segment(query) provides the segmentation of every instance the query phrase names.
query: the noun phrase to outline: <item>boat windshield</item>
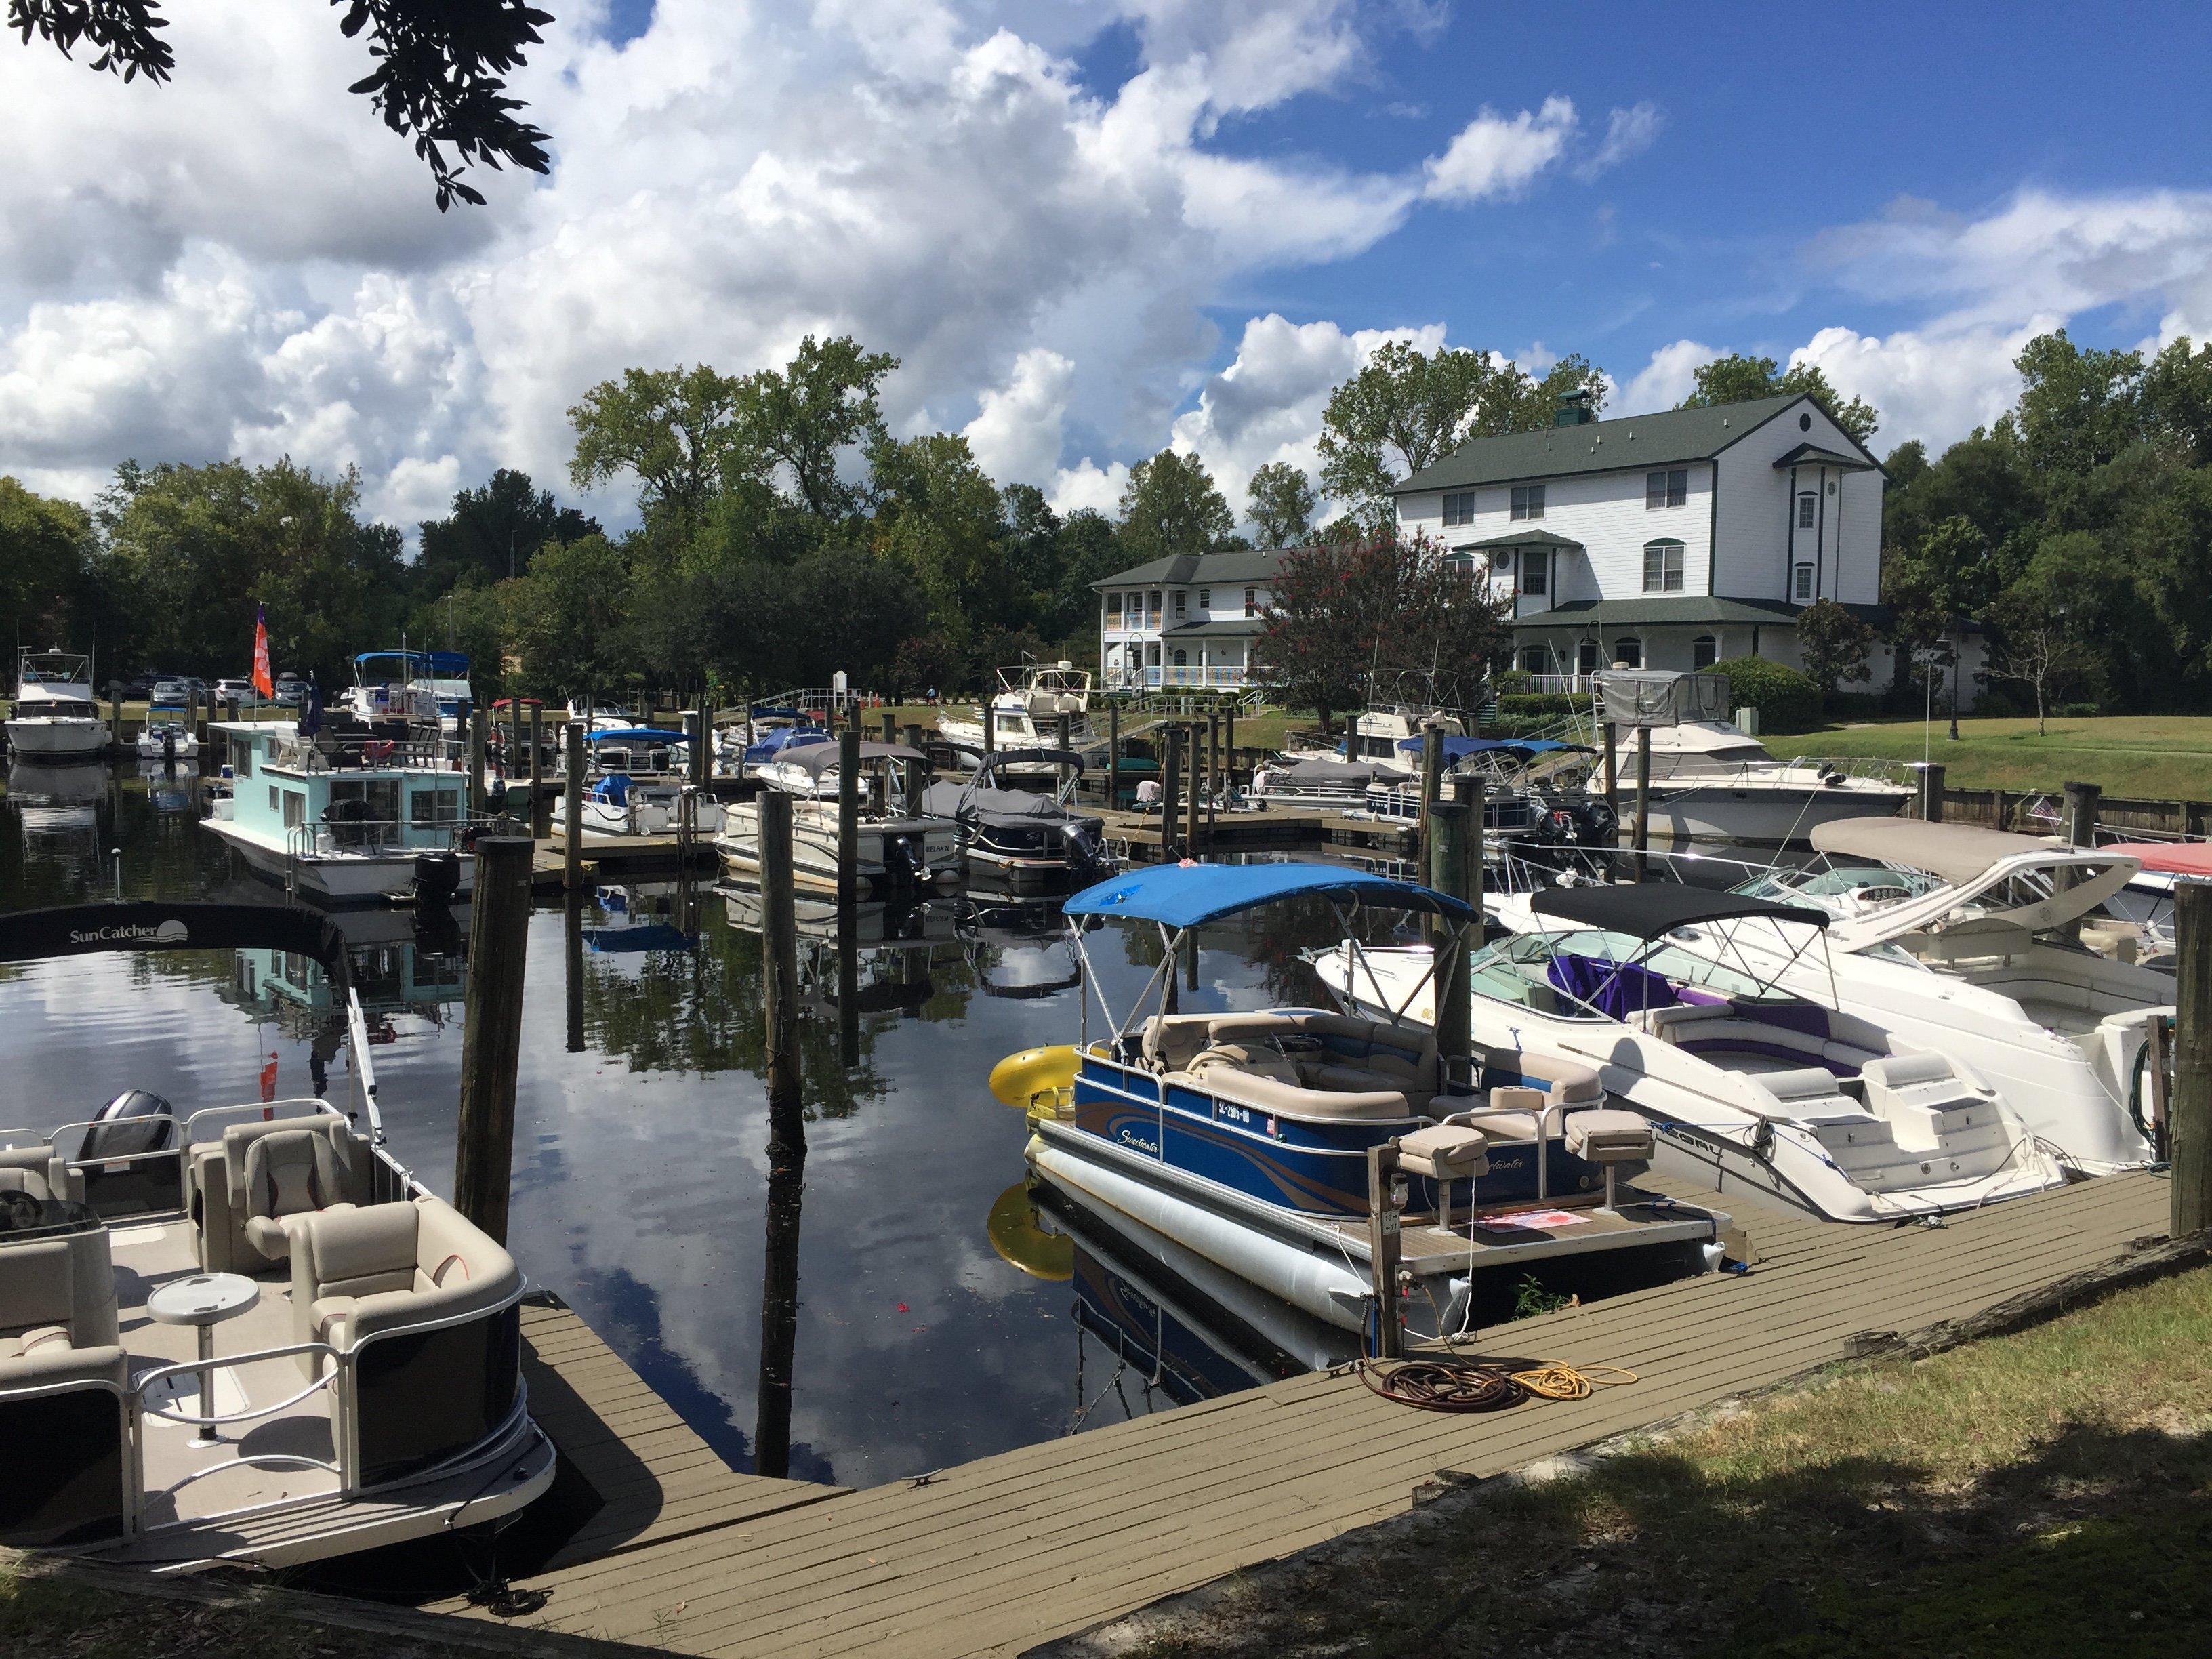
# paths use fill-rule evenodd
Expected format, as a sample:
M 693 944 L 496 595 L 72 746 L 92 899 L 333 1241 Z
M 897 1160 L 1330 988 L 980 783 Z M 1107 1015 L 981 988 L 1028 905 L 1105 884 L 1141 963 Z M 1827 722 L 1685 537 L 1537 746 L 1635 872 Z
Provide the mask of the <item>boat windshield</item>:
M 1943 883 L 1926 872 L 1886 866 L 1857 866 L 1807 870 L 1771 869 L 1729 890 L 1737 894 L 1787 902 L 1807 902 L 1841 918 L 1930 892 Z
M 1571 1018 L 1623 1018 L 1628 1012 L 1686 1001 L 1709 1002 L 1772 996 L 1770 988 L 1751 975 L 1663 941 L 1647 942 L 1632 935 L 1593 929 L 1513 935 L 1487 946 L 1470 961 L 1470 973 L 1477 990 L 1502 1000 Z

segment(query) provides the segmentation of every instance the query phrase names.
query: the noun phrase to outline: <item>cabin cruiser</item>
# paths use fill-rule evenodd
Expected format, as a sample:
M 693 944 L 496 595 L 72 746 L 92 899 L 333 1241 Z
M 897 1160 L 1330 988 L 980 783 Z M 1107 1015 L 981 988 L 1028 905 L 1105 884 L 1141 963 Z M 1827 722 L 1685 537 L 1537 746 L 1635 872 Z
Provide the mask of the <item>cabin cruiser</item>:
M 326 902 L 370 901 L 409 890 L 437 897 L 470 890 L 475 860 L 464 856 L 470 837 L 490 822 L 469 811 L 465 775 L 394 738 L 349 737 L 328 724 L 305 734 L 296 722 L 219 722 L 210 728 L 222 741 L 230 793 L 216 799 L 204 824 L 239 852 L 255 873 L 284 883 L 288 890 Z
M 981 708 L 975 709 L 973 720 L 940 714 L 937 724 L 945 740 L 979 753 L 993 748 L 1002 750 L 1058 746 L 1085 750 L 1098 747 L 1103 738 L 1091 726 L 1089 708 L 1094 676 L 1066 660 L 1052 664 L 999 669 L 1000 690 L 989 699 L 990 730 L 987 731 Z
M 128 1090 L 86 1121 L 0 1131 L 0 1431 L 9 1475 L 0 1485 L 0 1544 L 172 1572 L 219 1565 L 283 1566 L 502 1521 L 545 1492 L 555 1475 L 555 1449 L 530 1417 L 519 1358 L 523 1276 L 506 1249 L 418 1181 L 387 1146 L 362 1011 L 346 997 L 344 1108 L 317 1097 L 271 1101 L 222 1097 L 184 1110 L 143 1090 Z M 307 911 L 264 906 L 117 902 L 0 917 L 0 960 L 123 950 L 271 948 L 315 959 L 340 983 L 348 971 L 343 935 Z
M 923 793 L 923 811 L 954 821 L 969 875 L 983 875 L 1010 887 L 1034 887 L 1094 879 L 1111 868 L 1100 817 L 1074 810 L 1073 800 L 1085 767 L 1081 757 L 1071 750 L 1012 748 L 983 757 L 970 779 L 932 782 Z M 1047 785 L 1042 789 L 1023 787 L 1031 780 Z
M 1799 956 L 1824 945 L 1832 918 L 1814 908 L 1668 884 L 1558 887 L 1534 891 L 1525 902 L 1537 931 L 1506 937 L 1469 963 L 1475 1040 L 1595 1067 L 1607 1095 L 1650 1120 L 1658 1134 L 1660 1166 L 1727 1190 L 1742 1185 L 1831 1220 L 1877 1222 L 1943 1213 L 2063 1184 L 2067 1174 L 2030 1127 L 1970 1065 L 1894 1034 L 1879 1023 L 1787 989 L 1785 967 L 1725 965 L 1695 949 L 1715 927 L 1756 921 L 1792 927 Z M 1434 1012 L 1431 953 L 1425 948 L 1372 950 L 1348 941 L 1316 960 L 1322 979 L 1347 1007 L 1393 1010 L 1425 1023 Z
M 860 889 L 869 893 L 957 879 L 960 860 L 958 825 L 951 818 L 921 810 L 929 765 L 923 753 L 903 744 L 860 744 L 859 813 L 854 869 Z M 791 795 L 793 878 L 800 885 L 837 888 L 840 744 L 823 744 L 789 747 L 758 772 L 761 784 Z M 757 800 L 731 803 L 714 842 L 727 874 L 755 878 L 759 872 L 759 814 Z
M 611 774 L 659 779 L 688 777 L 691 739 L 685 731 L 629 725 L 592 727 L 583 735 L 586 775 L 594 778 Z M 560 771 L 565 776 L 565 755 Z
M 1759 740 L 1725 720 L 1691 721 L 1651 730 L 1650 839 L 1654 844 L 1713 842 L 1772 846 L 1804 842 L 1816 826 L 1838 819 L 1893 813 L 1915 797 L 1911 787 L 1875 776 L 1855 775 L 1845 769 L 1867 763 L 1811 758 L 1778 760 Z M 1624 799 L 1633 788 L 1634 745 L 1624 741 L 1618 763 Z
M 106 752 L 110 738 L 108 726 L 99 718 L 90 657 L 55 649 L 42 652 L 26 647 L 20 650 L 15 695 L 4 729 L 10 751 L 15 757 L 31 762 L 61 763 L 99 757 Z
M 414 723 L 434 721 L 446 738 L 459 740 L 464 710 L 471 705 L 470 665 L 465 653 L 389 649 L 360 653 L 354 658 L 355 684 L 340 695 L 337 706 L 361 720 L 370 724 L 398 719 Z
M 1477 920 L 1467 905 L 1442 893 L 1353 868 L 1295 862 L 1246 866 L 1164 865 L 1121 874 L 1071 897 L 1063 907 L 1092 986 L 1084 929 L 1121 919 L 1158 933 L 1158 967 L 1130 1012 L 1094 1039 L 1085 997 L 1078 1044 L 1011 1056 L 993 1073 L 994 1094 L 1030 1110 L 1032 1170 L 1081 1206 L 1160 1236 L 1339 1330 L 1378 1332 L 1371 1278 L 1371 1242 L 1395 1217 L 1371 1212 L 1370 1182 L 1394 1158 L 1407 1185 L 1387 1188 L 1407 1220 L 1396 1237 L 1413 1292 L 1396 1310 L 1419 1334 L 1449 1337 L 1503 1315 L 1516 1282 L 1534 1269 L 1560 1287 L 1592 1291 L 1608 1275 L 1651 1281 L 1718 1266 L 1720 1216 L 1685 1207 L 1654 1207 L 1614 1184 L 1651 1155 L 1652 1136 L 1643 1119 L 1607 1109 L 1593 1066 L 1497 1045 L 1446 1060 L 1431 1033 L 1389 1012 L 1372 1018 L 1310 1008 L 1182 1014 L 1173 1006 L 1190 930 L 1299 896 L 1328 899 L 1346 924 L 1354 906 L 1438 916 L 1457 951 Z
M 2116 847 L 2082 851 L 1977 826 L 1875 817 L 1818 826 L 1813 845 L 1831 861 L 1808 870 L 1775 870 L 1736 890 L 1778 902 L 1814 907 L 1829 915 L 1827 961 L 1815 963 L 1791 947 L 1787 928 L 1724 923 L 1675 935 L 1672 943 L 1766 972 L 1798 996 L 1860 1012 L 1899 1036 L 1972 1066 L 2034 1134 L 2069 1166 L 2091 1175 L 2142 1166 L 2153 1158 L 2145 1058 L 2151 1021 L 2172 1016 L 2173 975 L 2087 947 L 2101 907 L 2138 873 L 2138 860 Z M 1500 910 L 1507 927 L 1526 925 Z

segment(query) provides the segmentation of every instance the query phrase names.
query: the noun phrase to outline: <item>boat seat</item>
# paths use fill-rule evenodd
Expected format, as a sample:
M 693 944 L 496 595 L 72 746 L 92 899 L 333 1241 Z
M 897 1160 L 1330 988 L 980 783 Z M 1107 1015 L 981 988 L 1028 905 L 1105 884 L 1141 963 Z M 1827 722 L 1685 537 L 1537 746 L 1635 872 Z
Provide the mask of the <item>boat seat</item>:
M 0 1247 L 0 1389 L 29 1385 L 55 1366 L 89 1363 L 104 1369 L 103 1350 L 119 1354 L 118 1307 L 109 1245 L 105 1230 L 89 1229 L 62 1237 L 40 1238 Z M 21 1368 L 28 1366 L 43 1368 L 36 1379 Z
M 1437 1225 L 1448 1231 L 1451 1225 L 1451 1182 L 1462 1179 L 1472 1180 L 1488 1173 L 1488 1138 L 1481 1130 L 1455 1121 L 1425 1127 L 1397 1139 L 1400 1165 L 1412 1173 L 1426 1176 L 1436 1183 Z
M 291 1297 L 297 1343 L 323 1343 L 344 1352 L 380 1333 L 431 1321 L 458 1318 L 496 1306 L 520 1288 L 522 1276 L 507 1251 L 442 1200 L 426 1194 L 412 1199 L 307 1213 L 293 1221 L 291 1243 Z M 302 1370 L 311 1380 L 321 1374 L 323 1356 L 310 1352 L 301 1356 Z
M 287 1221 L 298 1215 L 363 1203 L 369 1198 L 370 1167 L 368 1142 L 336 1116 L 295 1117 L 228 1126 L 219 1143 L 195 1143 L 189 1153 L 199 1227 L 200 1264 L 204 1271 L 258 1273 L 288 1259 L 290 1249 Z
M 1553 1103 L 1560 1105 L 1599 1104 L 1604 1098 L 1604 1089 L 1597 1071 L 1585 1063 L 1538 1053 L 1498 1049 L 1485 1055 L 1482 1068 L 1485 1082 L 1490 1084 L 1493 1104 L 1499 1104 L 1497 1097 L 1516 1085 L 1499 1085 L 1494 1079 L 1512 1077 Z M 1535 1103 L 1511 1102 L 1513 1109 L 1525 1109 Z
M 1724 1002 L 1714 1004 L 1685 1003 L 1649 1010 L 1634 1018 L 1644 1030 L 1669 1042 L 1679 1041 L 1675 1031 L 1681 1026 L 1699 1022 L 1739 1017 L 1732 1005 Z
M 1215 1042 L 1200 1052 L 1185 1068 L 1191 1076 L 1209 1076 L 1218 1068 L 1227 1067 L 1249 1075 L 1262 1077 L 1302 1087 L 1305 1081 L 1295 1063 L 1270 1045 Z
M 0 1191 L 21 1191 L 34 1198 L 82 1201 L 83 1198 L 82 1176 L 46 1143 L 42 1142 L 0 1149 Z
M 1883 1117 L 1900 1115 L 1900 1109 L 1943 1109 L 1972 1102 L 1961 1099 L 1962 1091 L 1970 1096 L 1977 1092 L 1946 1057 L 1930 1052 L 1879 1057 L 1865 1062 L 1860 1073 L 1869 1109 Z
M 1595 1109 L 1569 1114 L 1565 1120 L 1565 1146 L 1570 1154 L 1601 1164 L 1649 1162 L 1655 1152 L 1655 1137 L 1651 1121 L 1636 1112 L 1611 1109 Z
M 1831 1072 L 1822 1067 L 1812 1066 L 1758 1074 L 1756 1082 L 1784 1105 L 1832 1100 L 1840 1096 L 1837 1079 Z

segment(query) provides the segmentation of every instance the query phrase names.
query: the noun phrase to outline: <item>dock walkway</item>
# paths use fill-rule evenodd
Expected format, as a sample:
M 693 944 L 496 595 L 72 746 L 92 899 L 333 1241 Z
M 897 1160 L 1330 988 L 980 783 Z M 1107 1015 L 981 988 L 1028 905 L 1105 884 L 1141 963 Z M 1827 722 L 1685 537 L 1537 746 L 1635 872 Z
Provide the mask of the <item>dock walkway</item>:
M 616 1458 L 611 1440 L 629 1449 L 628 1520 L 606 1519 L 576 1545 L 526 1584 L 550 1594 L 537 1620 L 549 1628 L 699 1654 L 817 1659 L 874 1651 L 918 1659 L 1017 1653 L 1408 1509 L 1416 1486 L 1443 1475 L 1488 1476 L 1845 1358 L 1848 1338 L 1962 1319 L 2120 1256 L 2165 1229 L 2169 1191 L 2161 1176 L 2113 1176 L 1954 1218 L 1942 1228 L 1826 1225 L 1735 1194 L 1719 1200 L 1749 1228 L 1759 1261 L 1750 1274 L 1705 1277 L 1520 1322 L 1494 1334 L 1491 1352 L 1634 1370 L 1639 1380 L 1577 1402 L 1530 1402 L 1504 1413 L 1455 1418 L 1387 1403 L 1350 1376 L 1316 1374 L 1001 1454 L 908 1482 L 797 1502 L 789 1486 L 718 1472 L 648 1391 L 579 1325 L 532 1325 L 533 1403 L 549 1408 L 538 1379 L 547 1370 L 572 1386 L 575 1405 L 546 1416 L 564 1455 Z

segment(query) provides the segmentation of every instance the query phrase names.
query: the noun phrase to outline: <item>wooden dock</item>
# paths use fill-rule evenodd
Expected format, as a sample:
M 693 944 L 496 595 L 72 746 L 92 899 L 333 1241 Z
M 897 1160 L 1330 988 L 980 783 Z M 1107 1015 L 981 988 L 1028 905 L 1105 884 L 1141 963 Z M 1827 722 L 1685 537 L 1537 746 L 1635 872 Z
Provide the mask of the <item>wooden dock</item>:
M 732 1475 L 572 1316 L 532 1315 L 532 1400 L 564 1453 L 617 1494 L 588 1531 L 526 1584 L 550 1594 L 535 1620 L 548 1628 L 698 1654 L 819 1658 L 872 1651 L 926 1659 L 1018 1653 L 1409 1508 L 1417 1487 L 1443 1476 L 1488 1476 L 1787 1378 L 1847 1355 L 1870 1332 L 1908 1333 L 1969 1316 L 2118 1258 L 2165 1231 L 2169 1188 L 2164 1177 L 2141 1173 L 2106 1178 L 1951 1218 L 1943 1227 L 1822 1224 L 1745 1196 L 1719 1200 L 1752 1234 L 1757 1264 L 1749 1274 L 1708 1276 L 1516 1323 L 1495 1334 L 1488 1351 L 1634 1370 L 1640 1380 L 1573 1403 L 1532 1401 L 1504 1413 L 1455 1418 L 1385 1402 L 1350 1376 L 1316 1374 L 995 1455 L 914 1480 L 853 1492 Z M 456 1602 L 439 1610 L 485 1616 Z

